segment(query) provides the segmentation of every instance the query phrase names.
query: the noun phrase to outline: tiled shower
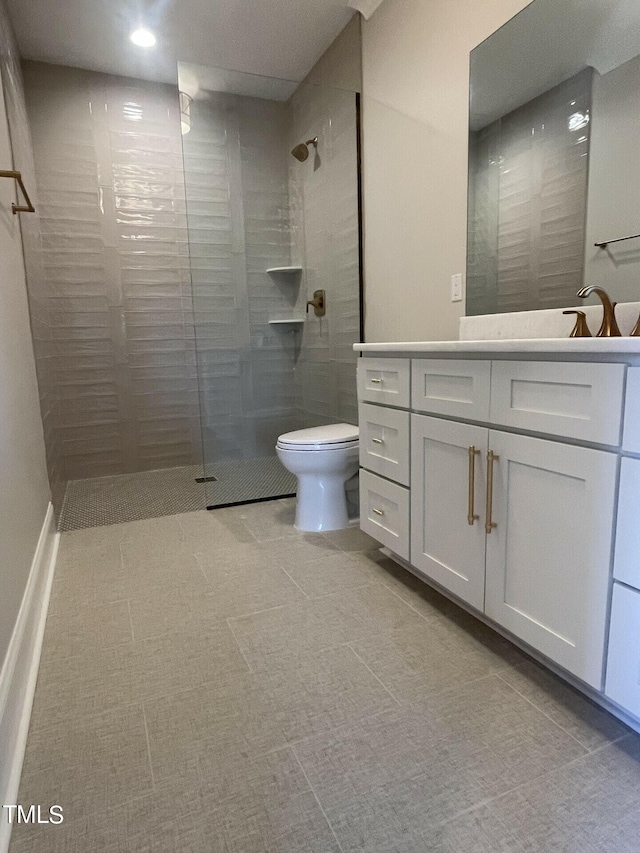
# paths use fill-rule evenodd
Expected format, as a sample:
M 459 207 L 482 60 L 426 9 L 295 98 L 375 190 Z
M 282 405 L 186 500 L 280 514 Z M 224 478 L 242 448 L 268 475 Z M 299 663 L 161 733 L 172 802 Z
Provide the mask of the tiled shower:
M 278 98 L 214 91 L 198 91 L 191 104 L 189 133 L 183 136 L 177 87 L 32 62 L 24 63 L 25 90 L 34 146 L 41 244 L 32 254 L 43 272 L 42 304 L 49 317 L 41 381 L 51 401 L 51 444 L 57 454 L 61 483 L 56 508 L 62 529 L 128 520 L 294 493 L 296 481 L 279 465 L 274 448 L 278 434 L 305 426 L 357 419 L 353 342 L 360 340 L 360 293 L 357 116 L 359 81 L 359 36 L 352 22 L 335 43 L 339 49 L 338 81 L 327 79 L 327 67 L 336 76 L 336 64 L 327 55 L 304 82 Z M 320 137 L 316 156 L 301 164 L 289 152 L 307 133 Z M 316 288 L 326 289 L 328 309 L 324 319 L 305 313 L 306 302 Z M 281 274 L 266 270 L 294 265 L 301 271 Z

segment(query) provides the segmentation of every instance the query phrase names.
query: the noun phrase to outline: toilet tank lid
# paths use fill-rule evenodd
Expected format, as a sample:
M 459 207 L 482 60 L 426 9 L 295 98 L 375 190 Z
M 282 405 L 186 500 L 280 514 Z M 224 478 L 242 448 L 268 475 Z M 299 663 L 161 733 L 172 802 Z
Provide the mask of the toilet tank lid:
M 278 440 L 281 443 L 294 445 L 343 443 L 349 441 L 356 441 L 359 437 L 359 431 L 358 426 L 345 423 L 338 423 L 294 431 L 281 435 Z

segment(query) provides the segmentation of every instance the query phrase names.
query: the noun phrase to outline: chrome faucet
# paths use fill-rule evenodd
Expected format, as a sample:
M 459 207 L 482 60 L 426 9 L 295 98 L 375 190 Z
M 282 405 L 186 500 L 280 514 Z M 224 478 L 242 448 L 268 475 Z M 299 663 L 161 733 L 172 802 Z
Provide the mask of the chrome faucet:
M 596 336 L 601 337 L 622 336 L 616 320 L 615 313 L 615 307 L 617 303 L 611 301 L 607 293 L 602 288 L 595 286 L 588 286 L 580 289 L 576 295 L 580 298 L 585 298 L 595 292 L 599 297 L 602 303 L 603 309 L 603 319 Z

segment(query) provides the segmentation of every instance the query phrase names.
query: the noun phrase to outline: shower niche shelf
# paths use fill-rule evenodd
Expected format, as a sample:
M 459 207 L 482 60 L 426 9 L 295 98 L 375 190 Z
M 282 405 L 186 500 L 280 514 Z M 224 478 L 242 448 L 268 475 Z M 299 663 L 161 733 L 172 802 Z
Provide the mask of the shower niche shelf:
M 302 272 L 302 266 L 283 266 L 277 267 L 267 268 L 266 272 L 269 274 L 276 274 L 293 275 Z

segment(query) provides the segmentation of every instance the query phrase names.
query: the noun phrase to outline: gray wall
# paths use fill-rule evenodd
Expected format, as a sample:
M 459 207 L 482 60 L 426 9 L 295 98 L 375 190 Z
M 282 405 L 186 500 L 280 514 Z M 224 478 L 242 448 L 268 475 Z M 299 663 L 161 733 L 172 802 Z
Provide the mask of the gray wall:
M 363 93 L 364 239 L 366 290 L 366 333 L 368 341 L 409 341 L 455 339 L 458 335 L 458 319 L 464 312 L 464 302 L 451 303 L 450 275 L 464 272 L 466 261 L 468 115 L 469 98 L 469 52 L 531 1 L 523 0 L 385 0 L 369 20 L 363 21 Z
M 291 128 L 290 146 L 315 136 L 319 137 L 317 155 L 312 154 L 303 164 L 292 159 L 290 170 L 290 187 L 292 203 L 292 221 L 293 255 L 302 259 L 304 268 L 302 285 L 295 313 L 306 318 L 295 375 L 300 422 L 306 426 L 339 421 L 357 423 L 356 356 L 351 346 L 360 339 L 356 114 L 356 93 L 318 84 L 307 83 L 299 87 L 291 99 Z M 312 311 L 305 315 L 306 302 L 317 288 L 326 291 L 326 317 L 316 318 Z
M 585 284 L 604 286 L 617 302 L 637 301 L 640 291 L 640 239 L 611 244 L 606 251 L 595 248 L 593 243 L 640 233 L 640 222 L 638 216 L 638 201 L 640 197 L 640 143 L 638 131 L 638 117 L 640 113 L 640 56 L 607 74 L 594 76 L 589 190 L 585 260 Z
M 467 315 L 552 308 L 573 304 L 577 290 L 582 286 L 585 232 L 590 125 L 571 129 L 569 117 L 578 114 L 588 117 L 591 106 L 591 71 L 587 69 L 470 136 L 469 203 L 469 226 L 466 307 Z
M 202 91 L 192 106 L 192 127 L 184 139 L 185 173 L 205 456 L 206 461 L 255 458 L 273 455 L 278 434 L 296 428 L 293 379 L 294 353 L 289 327 L 282 329 L 269 325 L 269 319 L 291 316 L 297 285 L 289 277 L 268 275 L 267 268 L 290 264 L 289 225 L 287 107 L 283 102 Z
M 295 311 L 300 316 L 305 316 L 305 303 L 316 289 L 325 289 L 327 298 L 327 312 L 325 318 L 315 318 L 312 312 L 307 315 L 295 376 L 299 422 L 305 426 L 338 421 L 358 423 L 355 370 L 357 359 L 351 345 L 360 340 L 360 320 L 356 94 L 362 90 L 361 16 L 355 16 L 315 65 L 290 100 L 290 148 L 301 141 L 319 136 L 317 155 L 302 163 L 289 159 L 289 183 L 291 209 L 292 256 L 304 259 L 303 281 Z
M 44 378 L 46 390 L 55 396 L 55 435 L 63 460 L 66 480 L 197 463 L 200 458 L 200 432 L 179 115 L 176 91 L 173 87 L 27 61 L 24 66 L 28 110 L 34 144 L 50 324 L 52 370 Z
M 2 309 L 0 313 L 0 470 L 3 474 L 0 493 L 0 669 L 4 660 L 26 585 L 30 568 L 50 498 L 46 467 L 43 432 L 36 380 L 35 362 L 31 336 L 20 226 L 24 217 L 31 214 L 12 215 L 11 202 L 16 199 L 13 181 L 0 180 L 0 281 L 2 285 Z M 16 48 L 3 3 L 0 1 L 0 73 L 4 95 L 0 91 L 0 169 L 12 169 L 13 162 L 6 110 L 10 112 L 12 136 L 15 145 L 24 144 L 29 135 L 24 120 L 23 94 Z

